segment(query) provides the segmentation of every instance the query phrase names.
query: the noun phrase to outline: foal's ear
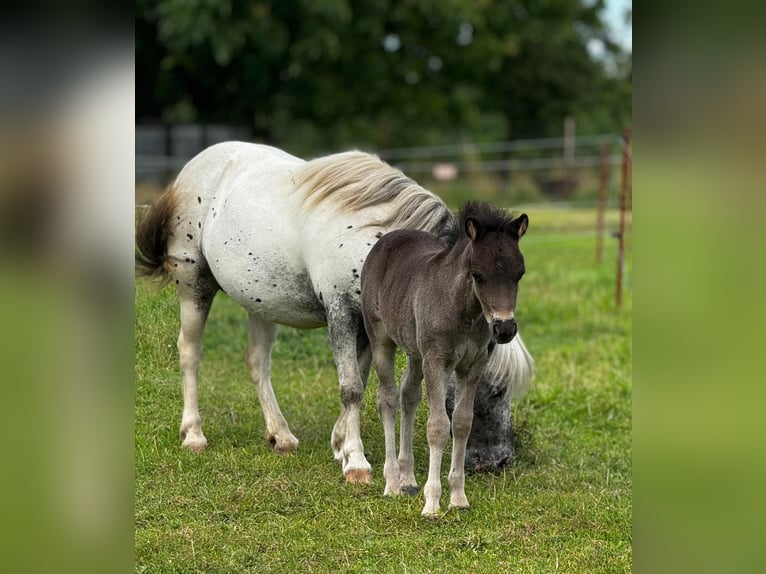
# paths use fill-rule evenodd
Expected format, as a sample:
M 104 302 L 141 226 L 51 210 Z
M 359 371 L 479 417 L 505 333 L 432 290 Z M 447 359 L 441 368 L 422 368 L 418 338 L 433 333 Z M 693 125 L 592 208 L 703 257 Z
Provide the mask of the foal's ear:
M 465 231 L 473 243 L 480 237 L 482 229 L 479 222 L 474 218 L 467 218 L 465 224 Z
M 528 227 L 529 222 L 528 218 L 526 214 L 522 214 L 521 216 L 514 220 L 511 224 L 517 235 L 519 240 L 525 233 Z

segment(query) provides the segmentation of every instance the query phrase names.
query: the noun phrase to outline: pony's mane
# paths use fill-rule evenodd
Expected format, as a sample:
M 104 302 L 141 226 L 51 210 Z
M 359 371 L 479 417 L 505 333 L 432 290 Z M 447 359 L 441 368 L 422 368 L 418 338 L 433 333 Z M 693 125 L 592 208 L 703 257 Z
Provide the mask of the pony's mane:
M 341 212 L 350 213 L 374 206 L 390 205 L 378 220 L 372 221 L 371 225 L 394 229 L 420 229 L 437 233 L 452 223 L 454 217 L 440 198 L 424 188 L 398 170 L 373 155 L 358 151 L 351 151 L 322 157 L 308 162 L 296 170 L 294 177 L 296 188 L 302 191 L 304 204 L 309 209 L 321 204 L 330 204 Z
M 509 233 L 512 229 L 512 224 L 515 219 L 512 213 L 485 202 L 469 201 L 461 207 L 457 217 L 438 235 L 448 246 L 454 246 L 460 237 L 465 236 L 466 223 L 468 219 L 473 219 L 478 222 L 484 233 L 493 232 Z

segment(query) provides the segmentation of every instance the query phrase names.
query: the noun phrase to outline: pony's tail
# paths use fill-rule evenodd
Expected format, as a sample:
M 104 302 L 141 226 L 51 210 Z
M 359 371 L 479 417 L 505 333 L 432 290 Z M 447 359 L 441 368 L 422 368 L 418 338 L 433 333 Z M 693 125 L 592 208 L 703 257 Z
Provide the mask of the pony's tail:
M 165 266 L 167 255 L 167 243 L 171 228 L 170 223 L 176 209 L 178 198 L 173 188 L 169 188 L 149 210 L 147 214 L 141 218 L 136 231 L 136 244 L 135 257 L 136 273 L 137 277 L 146 276 L 160 279 L 163 284 L 169 279 L 168 271 Z
M 489 362 L 485 370 L 484 379 L 496 386 L 507 385 L 509 399 L 518 398 L 526 391 L 534 375 L 535 363 L 533 358 L 525 346 L 519 332 L 508 344 L 499 344 L 495 346 L 489 358 Z

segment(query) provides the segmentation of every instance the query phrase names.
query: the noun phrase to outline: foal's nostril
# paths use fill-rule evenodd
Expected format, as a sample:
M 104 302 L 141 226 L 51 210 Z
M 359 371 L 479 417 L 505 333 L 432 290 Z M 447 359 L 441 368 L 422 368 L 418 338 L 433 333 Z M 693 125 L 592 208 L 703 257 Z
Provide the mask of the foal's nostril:
M 513 339 L 517 332 L 517 324 L 515 319 L 511 319 L 509 320 L 494 320 L 492 329 L 493 335 L 498 342 L 505 343 Z
M 512 338 L 516 335 L 518 327 L 515 319 L 511 319 L 509 332 L 510 338 Z

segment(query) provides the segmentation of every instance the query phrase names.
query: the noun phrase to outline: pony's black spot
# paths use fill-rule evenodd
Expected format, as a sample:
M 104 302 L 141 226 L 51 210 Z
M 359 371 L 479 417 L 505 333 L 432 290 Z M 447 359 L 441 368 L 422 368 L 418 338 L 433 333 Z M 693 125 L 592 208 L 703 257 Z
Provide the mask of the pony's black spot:
M 190 258 L 186 257 L 188 258 L 185 258 L 185 262 L 189 263 L 190 262 L 191 262 Z
M 186 234 L 188 239 L 191 240 L 193 239 L 193 235 L 188 233 Z
M 179 280 L 177 278 L 175 281 L 176 286 L 177 285 L 179 284 Z
M 193 264 L 195 263 L 195 260 L 194 259 L 190 259 L 190 263 Z
M 347 228 L 347 229 L 351 229 L 353 226 L 352 225 L 348 225 Z
M 277 287 L 277 284 L 272 284 L 273 287 Z
M 343 246 L 342 242 L 339 246 L 339 248 L 342 248 Z
M 174 267 L 178 267 L 178 264 L 176 263 L 173 264 Z
M 367 246 L 370 246 L 371 244 L 372 243 L 367 243 Z
M 247 272 L 251 272 L 251 269 L 247 269 Z
M 199 195 L 197 198 L 199 204 L 201 204 L 201 198 Z
M 378 232 L 375 236 L 376 238 L 380 238 L 384 235 L 383 234 L 382 232 Z
M 361 294 L 361 292 L 358 288 L 356 291 L 356 294 Z
M 319 293 L 319 298 L 320 302 L 323 302 L 323 295 L 321 291 Z
M 251 256 L 254 254 L 251 252 L 249 252 L 248 255 Z
M 352 268 L 352 273 L 355 274 L 357 273 L 357 269 L 355 267 L 353 270 Z
M 336 289 L 337 289 L 337 285 L 334 285 L 333 288 Z
M 256 302 L 260 302 L 263 301 L 259 298 L 256 298 L 255 300 Z
M 201 228 L 201 222 L 198 222 L 198 228 L 202 229 Z
M 228 241 L 224 241 L 224 245 L 227 245 L 228 243 Z

